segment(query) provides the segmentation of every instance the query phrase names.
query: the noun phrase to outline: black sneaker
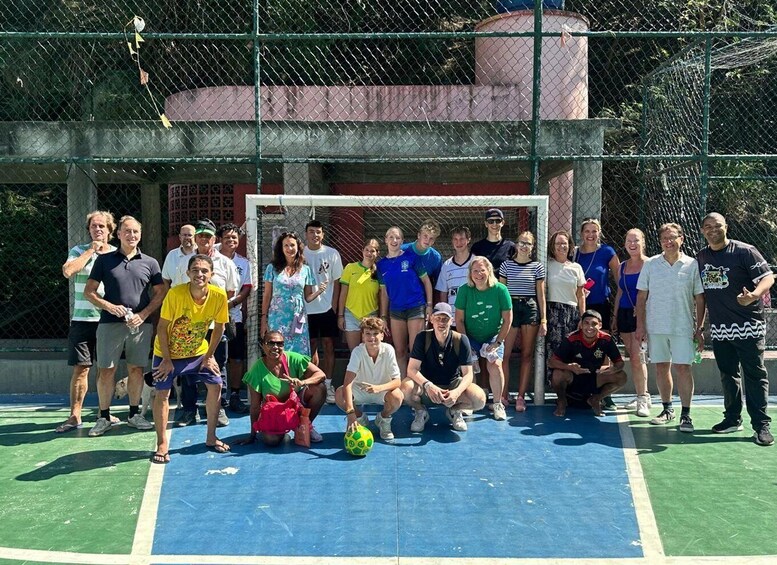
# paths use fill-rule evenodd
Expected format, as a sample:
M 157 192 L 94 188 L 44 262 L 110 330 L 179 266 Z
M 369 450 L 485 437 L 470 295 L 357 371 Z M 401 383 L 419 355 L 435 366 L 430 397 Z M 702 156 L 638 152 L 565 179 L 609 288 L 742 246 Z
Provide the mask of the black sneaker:
M 185 427 L 197 423 L 199 420 L 199 415 L 197 410 L 181 410 L 175 419 L 175 427 Z
M 772 433 L 771 435 L 769 424 L 764 424 L 761 429 L 754 434 L 754 440 L 756 444 L 763 446 L 770 446 L 774 444 L 774 439 Z
M 250 409 L 248 405 L 244 403 L 238 394 L 231 394 L 229 401 L 229 410 L 234 413 L 241 414 L 247 413 Z
M 721 434 L 730 433 L 743 430 L 742 421 L 741 419 L 734 420 L 730 419 L 724 419 L 724 420 L 712 426 L 712 432 Z
M 611 396 L 607 396 L 602 399 L 602 409 L 608 411 L 616 411 L 618 407 L 617 406 Z

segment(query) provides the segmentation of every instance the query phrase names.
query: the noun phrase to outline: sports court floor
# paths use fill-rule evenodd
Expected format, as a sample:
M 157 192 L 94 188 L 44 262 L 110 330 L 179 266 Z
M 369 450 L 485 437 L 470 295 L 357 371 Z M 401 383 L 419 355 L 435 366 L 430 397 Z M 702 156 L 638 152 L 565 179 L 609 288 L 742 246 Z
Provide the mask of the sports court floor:
M 0 397 L 0 563 L 192 563 L 369 564 L 515 563 L 578 564 L 662 563 L 777 563 L 777 448 L 756 447 L 749 430 L 719 437 L 708 430 L 720 417 L 722 398 L 700 399 L 693 412 L 696 434 L 680 434 L 675 427 L 656 427 L 622 411 L 597 419 L 586 410 L 569 410 L 566 419 L 554 418 L 551 406 L 531 407 L 522 415 L 508 409 L 508 421 L 498 423 L 482 412 L 469 420 L 469 432 L 452 432 L 442 411 L 434 412 L 424 434 L 409 434 L 411 412 L 404 407 L 394 419 L 395 443 L 378 442 L 366 459 L 352 458 L 342 448 L 344 416 L 329 406 L 315 422 L 325 441 L 306 450 L 288 442 L 278 449 L 233 446 L 232 454 L 218 455 L 204 449 L 205 424 L 173 430 L 170 465 L 152 465 L 148 459 L 154 445 L 154 432 L 137 432 L 122 425 L 100 438 L 87 438 L 87 428 L 59 436 L 51 430 L 67 416 L 65 397 Z M 230 443 L 246 434 L 249 418 L 244 415 L 219 432 L 221 438 Z M 93 406 L 84 420 L 94 421 Z

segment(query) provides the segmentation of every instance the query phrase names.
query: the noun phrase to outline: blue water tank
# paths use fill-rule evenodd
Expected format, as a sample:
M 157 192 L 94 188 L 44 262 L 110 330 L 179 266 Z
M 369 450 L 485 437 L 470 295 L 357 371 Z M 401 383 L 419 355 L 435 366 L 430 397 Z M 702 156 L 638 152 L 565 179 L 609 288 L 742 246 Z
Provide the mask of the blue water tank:
M 530 0 L 495 0 L 494 6 L 498 13 L 503 13 L 522 10 L 533 10 L 535 5 L 534 1 Z M 543 9 L 547 9 L 564 10 L 564 0 L 543 0 L 542 5 Z

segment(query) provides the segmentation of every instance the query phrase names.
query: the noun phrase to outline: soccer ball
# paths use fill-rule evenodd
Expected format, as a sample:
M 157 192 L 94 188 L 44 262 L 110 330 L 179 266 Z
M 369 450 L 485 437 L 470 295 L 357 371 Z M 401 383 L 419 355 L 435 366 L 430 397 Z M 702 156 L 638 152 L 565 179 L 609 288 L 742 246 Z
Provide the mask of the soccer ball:
M 363 426 L 358 426 L 354 432 L 346 432 L 344 439 L 345 450 L 351 455 L 360 457 L 365 456 L 372 448 L 374 441 L 372 433 L 369 429 Z

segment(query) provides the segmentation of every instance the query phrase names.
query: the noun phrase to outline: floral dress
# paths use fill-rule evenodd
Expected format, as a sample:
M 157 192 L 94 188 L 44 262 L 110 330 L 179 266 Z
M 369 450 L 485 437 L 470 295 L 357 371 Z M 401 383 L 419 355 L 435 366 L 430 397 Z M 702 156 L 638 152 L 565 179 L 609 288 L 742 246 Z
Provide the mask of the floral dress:
M 270 263 L 266 268 L 263 281 L 272 283 L 272 296 L 267 314 L 268 318 L 268 330 L 276 330 L 281 332 L 284 337 L 286 350 L 310 356 L 310 343 L 304 295 L 305 285 L 316 286 L 312 271 L 308 265 L 303 265 L 301 270 L 290 276 L 286 274 L 285 268 L 278 274 Z

